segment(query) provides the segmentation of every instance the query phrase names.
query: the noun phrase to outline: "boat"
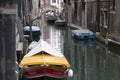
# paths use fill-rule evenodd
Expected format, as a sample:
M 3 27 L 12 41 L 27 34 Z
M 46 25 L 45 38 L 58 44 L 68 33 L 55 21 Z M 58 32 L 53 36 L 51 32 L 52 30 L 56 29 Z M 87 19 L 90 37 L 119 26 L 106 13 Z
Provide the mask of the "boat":
M 55 22 L 55 25 L 59 26 L 63 26 L 67 25 L 67 22 L 64 20 L 57 19 Z
M 59 52 L 48 44 L 47 42 L 41 39 L 40 42 L 39 40 L 37 46 L 36 43 L 35 44 L 36 46 L 34 47 L 32 47 L 32 48 L 23 58 L 20 63 L 20 66 L 22 73 L 25 77 L 26 78 L 35 78 L 47 76 L 48 77 L 61 78 L 72 77 L 73 73 L 72 69 L 70 69 L 70 65 L 69 63 L 63 54 Z
M 54 22 L 57 18 L 55 11 L 50 11 L 52 10 L 48 11 L 47 11 L 45 15 L 46 15 L 46 18 L 47 22 L 52 21 Z
M 36 26 L 31 26 L 32 31 L 32 35 L 35 36 L 40 36 L 41 34 L 40 27 Z M 25 26 L 24 29 L 24 35 L 30 35 L 30 26 Z
M 94 39 L 94 33 L 91 31 L 87 29 L 75 29 L 77 30 L 72 30 L 72 37 L 76 38 L 77 39 Z

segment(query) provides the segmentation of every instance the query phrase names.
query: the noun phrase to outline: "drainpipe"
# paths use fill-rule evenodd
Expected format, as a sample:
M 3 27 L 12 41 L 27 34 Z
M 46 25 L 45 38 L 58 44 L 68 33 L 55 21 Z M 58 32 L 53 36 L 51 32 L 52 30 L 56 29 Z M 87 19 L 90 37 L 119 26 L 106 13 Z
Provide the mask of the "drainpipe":
M 97 0 L 97 12 L 96 23 L 96 27 L 95 32 L 98 32 L 99 31 L 99 27 L 100 17 L 100 0 Z
M 83 24 L 85 24 L 84 21 L 85 21 L 84 18 L 85 14 L 84 16 L 85 8 L 85 1 L 83 0 L 81 0 L 82 4 L 82 27 L 83 29 L 85 25 Z
M 108 0 L 108 14 L 107 12 L 108 16 L 108 24 L 106 36 L 106 44 L 108 44 L 108 38 L 109 32 L 110 20 L 110 0 Z
M 85 29 L 87 28 L 87 6 L 85 2 L 88 0 L 82 0 L 82 28 Z
M 87 4 L 85 2 L 85 23 L 84 28 L 87 29 Z M 87 2 L 87 0 L 84 1 Z
M 68 0 L 66 0 L 66 1 L 65 5 L 66 3 L 65 10 L 66 8 L 65 13 L 65 19 L 68 24 Z
M 85 29 L 87 28 L 87 5 L 86 4 L 87 0 L 82 0 L 82 28 Z
M 32 34 L 32 22 L 31 24 L 32 21 L 30 19 L 30 27 L 29 25 L 30 33 L 30 43 L 33 39 Z

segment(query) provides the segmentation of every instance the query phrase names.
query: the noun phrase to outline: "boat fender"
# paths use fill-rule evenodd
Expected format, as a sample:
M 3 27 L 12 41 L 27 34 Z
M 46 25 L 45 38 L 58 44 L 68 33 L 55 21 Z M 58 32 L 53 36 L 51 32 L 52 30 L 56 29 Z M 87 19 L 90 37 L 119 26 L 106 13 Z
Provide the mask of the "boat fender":
M 73 71 L 74 70 L 70 69 L 68 71 L 68 77 L 72 77 L 73 75 Z

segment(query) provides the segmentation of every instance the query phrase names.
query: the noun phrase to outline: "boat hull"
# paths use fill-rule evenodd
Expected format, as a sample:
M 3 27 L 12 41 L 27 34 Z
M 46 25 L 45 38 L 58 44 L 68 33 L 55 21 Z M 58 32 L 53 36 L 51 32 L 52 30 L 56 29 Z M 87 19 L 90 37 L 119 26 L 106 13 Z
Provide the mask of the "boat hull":
M 48 44 L 42 40 L 35 46 L 37 47 L 35 47 L 28 52 L 28 54 L 26 54 L 23 58 L 20 63 L 21 73 L 23 74 L 20 76 L 24 76 L 22 77 L 23 79 L 25 75 L 25 78 L 34 78 L 46 76 L 57 78 L 65 78 L 71 76 L 72 73 L 73 74 L 69 68 L 70 68 L 70 64 L 69 63 L 63 54 L 57 51 Z M 68 72 L 71 72 L 71 75 L 70 73 Z
M 30 68 L 24 69 L 23 72 L 26 78 L 34 78 L 46 76 L 58 78 L 64 78 L 68 76 L 67 73 L 66 69 L 63 70 L 63 67 L 62 69 L 58 68 L 57 70 L 57 67 L 52 69 L 52 68 L 49 67 L 45 68 L 44 67 L 42 68 L 38 67 L 40 68 L 31 68 L 33 69 Z

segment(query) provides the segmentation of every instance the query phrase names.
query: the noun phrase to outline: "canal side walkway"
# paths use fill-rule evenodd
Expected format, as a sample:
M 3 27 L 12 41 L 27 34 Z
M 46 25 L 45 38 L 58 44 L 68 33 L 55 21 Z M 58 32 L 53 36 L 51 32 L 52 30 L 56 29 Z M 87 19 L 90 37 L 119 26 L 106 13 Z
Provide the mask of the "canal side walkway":
M 101 42 L 102 42 L 107 45 L 110 43 L 118 45 L 120 45 L 120 44 L 119 40 L 113 39 L 108 37 L 107 39 L 106 37 L 106 39 L 99 35 L 101 34 L 98 32 L 95 33 L 95 38 Z M 67 24 L 67 26 L 79 29 L 81 29 L 81 27 L 77 25 L 73 24 Z

